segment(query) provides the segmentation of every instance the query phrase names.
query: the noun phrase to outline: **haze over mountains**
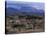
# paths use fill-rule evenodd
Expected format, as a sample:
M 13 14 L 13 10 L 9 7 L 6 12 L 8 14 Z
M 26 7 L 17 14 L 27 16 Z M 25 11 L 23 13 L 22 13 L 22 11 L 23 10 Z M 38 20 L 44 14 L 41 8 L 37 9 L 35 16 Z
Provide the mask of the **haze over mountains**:
M 11 15 L 34 15 L 43 16 L 44 12 L 44 10 L 42 9 L 38 9 L 34 7 L 30 4 L 26 3 L 15 3 L 11 2 L 10 4 L 10 2 L 6 4 L 6 15 L 10 16 Z M 40 4 L 40 3 L 39 2 L 39 4 Z M 42 4 L 42 3 L 41 2 L 41 4 Z

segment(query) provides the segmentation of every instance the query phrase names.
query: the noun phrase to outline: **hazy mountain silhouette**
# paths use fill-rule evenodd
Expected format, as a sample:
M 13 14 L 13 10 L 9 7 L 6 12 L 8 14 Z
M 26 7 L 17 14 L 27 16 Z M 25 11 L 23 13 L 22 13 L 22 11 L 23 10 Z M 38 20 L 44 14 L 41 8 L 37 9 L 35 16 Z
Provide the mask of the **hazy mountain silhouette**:
M 44 10 L 39 10 L 35 8 L 23 5 L 15 4 L 14 6 L 18 5 L 17 6 L 19 5 L 21 8 L 19 10 L 14 7 L 9 7 L 7 8 L 6 6 L 6 15 L 10 16 L 11 15 L 36 15 L 43 16 L 44 12 Z

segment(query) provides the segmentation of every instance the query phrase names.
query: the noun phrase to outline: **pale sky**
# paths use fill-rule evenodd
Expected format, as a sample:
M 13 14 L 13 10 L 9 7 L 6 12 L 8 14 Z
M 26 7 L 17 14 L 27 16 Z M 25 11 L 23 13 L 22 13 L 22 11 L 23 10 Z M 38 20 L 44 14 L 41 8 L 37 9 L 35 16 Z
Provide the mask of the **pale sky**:
M 37 2 L 32 2 L 29 0 L 13 0 L 16 2 L 17 1 L 19 1 L 30 2 L 30 5 L 28 5 L 36 8 L 39 9 L 43 9 L 44 11 L 44 3 L 40 2 L 41 3 Z M 10 1 L 14 1 L 12 0 L 5 0 L 8 2 L 9 4 L 9 2 L 13 3 L 15 3 Z M 22 2 L 22 3 L 23 3 L 24 2 Z

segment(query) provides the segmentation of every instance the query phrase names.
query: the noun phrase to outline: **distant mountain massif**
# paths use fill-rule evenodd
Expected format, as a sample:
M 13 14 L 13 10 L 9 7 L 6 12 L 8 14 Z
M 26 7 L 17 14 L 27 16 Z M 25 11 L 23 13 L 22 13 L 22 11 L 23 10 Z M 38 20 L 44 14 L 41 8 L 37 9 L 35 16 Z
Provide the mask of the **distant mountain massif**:
M 44 10 L 40 9 L 37 9 L 31 6 L 28 6 L 28 4 L 22 4 L 16 3 L 18 4 L 14 3 L 16 4 L 6 4 L 6 15 L 10 16 L 11 15 L 34 15 L 43 16 L 44 14 Z

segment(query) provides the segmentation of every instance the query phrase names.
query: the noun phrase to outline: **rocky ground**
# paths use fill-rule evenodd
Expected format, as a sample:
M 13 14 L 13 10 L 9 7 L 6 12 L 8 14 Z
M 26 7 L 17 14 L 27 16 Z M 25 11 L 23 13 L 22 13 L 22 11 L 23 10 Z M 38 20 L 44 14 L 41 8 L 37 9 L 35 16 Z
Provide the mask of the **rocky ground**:
M 15 33 L 24 33 L 37 32 L 44 32 L 44 18 L 42 17 L 33 17 L 29 16 L 31 17 L 27 16 L 29 17 L 25 16 L 7 16 L 6 19 L 6 33 L 8 34 L 12 33 L 10 34 Z

